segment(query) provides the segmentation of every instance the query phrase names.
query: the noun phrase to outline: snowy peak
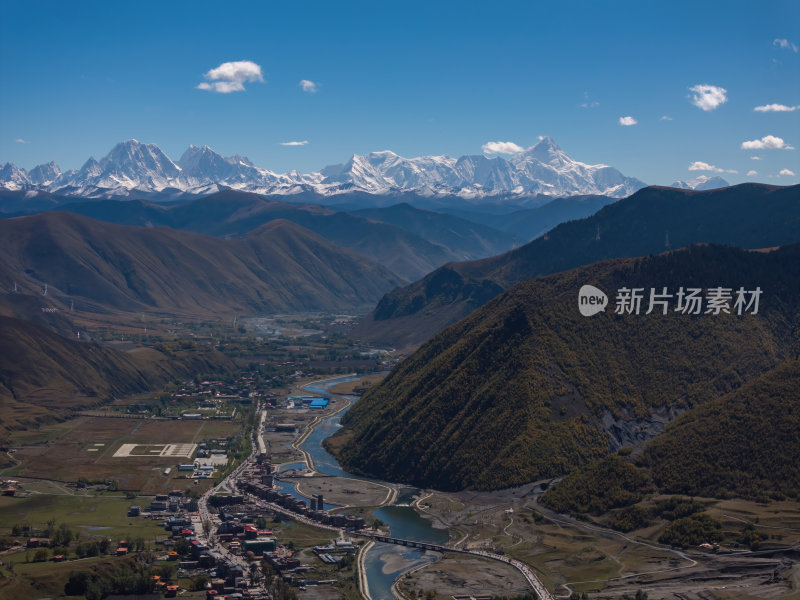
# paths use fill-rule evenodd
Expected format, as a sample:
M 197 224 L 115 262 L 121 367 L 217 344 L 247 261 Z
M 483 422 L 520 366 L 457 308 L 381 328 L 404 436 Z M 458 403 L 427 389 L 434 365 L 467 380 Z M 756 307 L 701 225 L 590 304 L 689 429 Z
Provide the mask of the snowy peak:
M 698 176 L 698 177 L 688 181 L 678 180 L 672 183 L 671 187 L 701 191 L 721 188 L 730 186 L 730 184 L 720 176 Z
M 61 171 L 57 164 L 51 161 L 50 163 L 39 165 L 30 170 L 28 174 L 31 183 L 35 185 L 48 185 L 52 183 L 61 175 Z
M 0 169 L 0 182 L 3 188 L 14 191 L 23 189 L 30 184 L 30 180 L 26 172 L 15 165 L 11 163 L 5 163 Z
M 549 163 L 555 161 L 562 161 L 564 157 L 569 158 L 561 150 L 552 138 L 548 137 L 543 137 L 536 145 L 524 151 L 512 156 L 512 162 L 520 162 L 526 159 L 531 158 L 543 163 Z
M 645 186 L 643 182 L 623 175 L 617 170 L 602 164 L 590 165 L 571 159 L 551 138 L 545 137 L 532 147 L 509 158 L 468 155 L 457 159 L 446 156 L 425 156 L 406 158 L 388 150 L 353 156 L 345 163 L 326 167 L 319 172 L 301 173 L 296 171 L 280 174 L 258 167 L 241 154 L 226 158 L 206 146 L 190 146 L 175 163 L 155 145 L 131 140 L 117 144 L 102 160 L 88 159 L 80 170 L 62 173 L 54 163 L 37 167 L 28 173 L 8 163 L 0 171 L 0 188 L 15 189 L 33 186 L 50 192 L 89 197 L 130 196 L 133 192 L 166 193 L 170 198 L 185 194 L 208 194 L 227 188 L 265 194 L 293 194 L 310 190 L 326 197 L 358 190 L 376 195 L 406 190 L 429 196 L 457 195 L 472 202 L 479 202 L 484 198 L 505 196 L 522 197 L 538 195 L 563 196 L 591 194 L 624 197 Z
M 198 147 L 191 144 L 180 158 L 177 164 L 183 174 L 190 177 L 205 178 L 210 178 L 220 180 L 224 179 L 231 170 L 231 164 L 220 155 L 216 153 L 207 146 Z
M 84 178 L 95 177 L 99 176 L 102 171 L 101 167 L 97 160 L 92 157 L 90 157 L 84 164 L 78 172 L 78 177 Z
M 133 139 L 118 144 L 99 162 L 104 175 L 110 176 L 127 177 L 133 180 L 140 180 L 144 177 L 160 179 L 166 179 L 177 177 L 180 173 L 181 169 L 154 144 L 145 144 Z

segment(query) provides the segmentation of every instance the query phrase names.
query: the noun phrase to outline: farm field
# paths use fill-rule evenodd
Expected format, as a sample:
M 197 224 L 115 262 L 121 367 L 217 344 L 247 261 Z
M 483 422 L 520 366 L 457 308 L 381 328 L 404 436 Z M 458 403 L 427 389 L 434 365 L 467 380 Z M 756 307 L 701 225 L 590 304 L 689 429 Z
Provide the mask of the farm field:
M 152 543 L 155 538 L 163 538 L 167 536 L 159 521 L 140 518 L 130 518 L 126 515 L 131 504 L 144 504 L 147 499 L 130 499 L 120 495 L 105 494 L 92 496 L 32 494 L 26 497 L 0 497 L 0 530 L 5 536 L 16 525 L 28 525 L 33 528 L 42 529 L 53 519 L 57 524 L 65 524 L 79 534 L 84 542 L 94 537 L 109 537 L 115 540 L 140 537 Z M 25 552 L 13 556 L 25 560 Z
M 66 482 L 81 478 L 91 481 L 117 480 L 118 489 L 153 494 L 175 489 L 200 488 L 178 474 L 176 467 L 178 463 L 191 461 L 186 456 L 174 454 L 162 456 L 158 453 L 141 456 L 114 456 L 125 443 L 139 447 L 153 445 L 158 448 L 168 444 L 196 444 L 205 439 L 229 437 L 241 432 L 241 424 L 230 421 L 202 421 L 80 417 L 58 426 L 58 438 L 46 443 L 32 443 L 19 449 L 13 456 L 19 464 L 3 471 L 2 476 L 49 479 Z M 163 473 L 168 466 L 171 470 L 167 477 Z

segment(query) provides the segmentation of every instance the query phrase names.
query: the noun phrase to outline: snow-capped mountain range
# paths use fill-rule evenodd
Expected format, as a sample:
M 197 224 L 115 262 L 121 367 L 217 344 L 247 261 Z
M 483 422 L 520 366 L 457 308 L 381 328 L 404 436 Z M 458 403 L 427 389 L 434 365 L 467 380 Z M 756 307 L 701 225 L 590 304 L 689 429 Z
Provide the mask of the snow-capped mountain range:
M 719 176 L 700 176 L 688 181 L 678 180 L 672 183 L 671 186 L 676 188 L 697 190 L 698 191 L 716 189 L 729 186 L 730 185 L 726 180 Z
M 592 194 L 622 198 L 647 185 L 637 179 L 625 176 L 611 166 L 586 164 L 574 160 L 561 150 L 551 138 L 543 138 L 538 144 L 509 158 L 468 155 L 456 159 L 446 156 L 401 157 L 390 151 L 375 152 L 365 155 L 353 155 L 346 163 L 327 167 L 318 172 L 302 173 L 296 171 L 280 174 L 256 166 L 243 156 L 223 157 L 207 147 L 190 146 L 176 163 L 157 146 L 132 140 L 117 144 L 102 160 L 89 159 L 79 170 L 62 172 L 55 163 L 40 165 L 27 172 L 10 163 L 0 166 L 0 188 L 8 190 L 42 190 L 61 195 L 91 197 L 131 197 L 141 193 L 156 193 L 165 199 L 179 197 L 186 194 L 199 195 L 230 189 L 266 194 L 293 194 L 310 191 L 326 196 L 358 191 L 376 194 L 411 191 L 425 196 L 455 195 L 474 202 L 497 196 L 566 196 Z

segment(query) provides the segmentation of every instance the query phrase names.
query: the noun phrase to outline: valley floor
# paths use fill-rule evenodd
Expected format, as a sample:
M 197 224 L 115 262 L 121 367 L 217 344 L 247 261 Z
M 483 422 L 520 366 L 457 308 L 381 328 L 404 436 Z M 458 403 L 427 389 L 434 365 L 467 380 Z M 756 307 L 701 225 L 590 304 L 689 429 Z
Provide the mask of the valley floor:
M 724 533 L 734 536 L 745 522 L 756 522 L 758 530 L 767 540 L 757 552 L 723 546 L 717 554 L 693 549 L 683 551 L 670 548 L 656 541 L 664 523 L 625 534 L 612 530 L 593 520 L 579 520 L 553 512 L 538 504 L 537 499 L 543 490 L 540 483 L 518 488 L 496 492 L 426 493 L 418 499 L 417 506 L 441 526 L 450 529 L 452 538 L 461 547 L 496 549 L 530 564 L 557 597 L 566 597 L 575 592 L 587 592 L 590 598 L 621 598 L 626 595 L 633 597 L 639 589 L 646 592 L 651 600 L 705 600 L 743 598 L 761 599 L 800 598 L 800 506 L 795 502 L 775 502 L 768 504 L 731 500 L 700 499 L 707 504 L 707 512 L 722 521 Z M 434 567 L 427 567 L 407 578 L 417 586 L 424 582 L 433 589 L 444 588 L 450 578 L 444 572 L 437 576 Z M 448 558 L 444 562 L 464 560 L 459 557 Z

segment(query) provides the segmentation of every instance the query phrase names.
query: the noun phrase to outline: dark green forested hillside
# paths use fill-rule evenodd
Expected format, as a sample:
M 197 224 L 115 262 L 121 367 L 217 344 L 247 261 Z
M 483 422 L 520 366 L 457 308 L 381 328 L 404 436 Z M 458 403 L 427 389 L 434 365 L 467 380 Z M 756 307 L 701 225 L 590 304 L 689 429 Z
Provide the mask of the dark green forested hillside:
M 349 469 L 373 476 L 443 489 L 500 488 L 563 473 L 602 456 L 630 439 L 643 441 L 658 431 L 655 416 L 680 412 L 728 393 L 797 353 L 800 294 L 800 245 L 765 253 L 715 246 L 699 246 L 654 257 L 614 260 L 524 282 L 433 338 L 399 366 L 383 383 L 369 392 L 345 415 L 339 458 Z M 588 319 L 577 312 L 577 290 L 589 282 L 610 294 L 624 286 L 676 290 L 681 286 L 707 288 L 717 286 L 765 290 L 758 314 L 663 314 L 617 315 L 612 308 Z
M 611 509 L 636 504 L 649 491 L 721 498 L 738 497 L 755 500 L 789 497 L 800 498 L 800 359 L 790 359 L 732 392 L 689 410 L 648 443 L 636 464 L 614 455 L 591 463 L 573 472 L 547 491 L 541 499 L 542 503 L 560 512 L 602 514 Z M 689 512 L 697 512 L 701 507 L 693 506 Z
M 645 493 L 652 491 L 653 487 L 647 472 L 628 462 L 615 453 L 602 459 L 593 461 L 584 467 L 576 470 L 568 475 L 559 483 L 547 490 L 542 498 L 542 503 L 560 512 L 600 515 L 613 508 L 626 507 L 639 502 Z
M 738 496 L 760 498 L 773 492 L 800 498 L 800 360 L 789 361 L 730 394 L 689 411 L 674 422 L 660 435 L 647 444 L 641 464 L 650 468 L 655 485 L 665 492 L 717 497 Z

